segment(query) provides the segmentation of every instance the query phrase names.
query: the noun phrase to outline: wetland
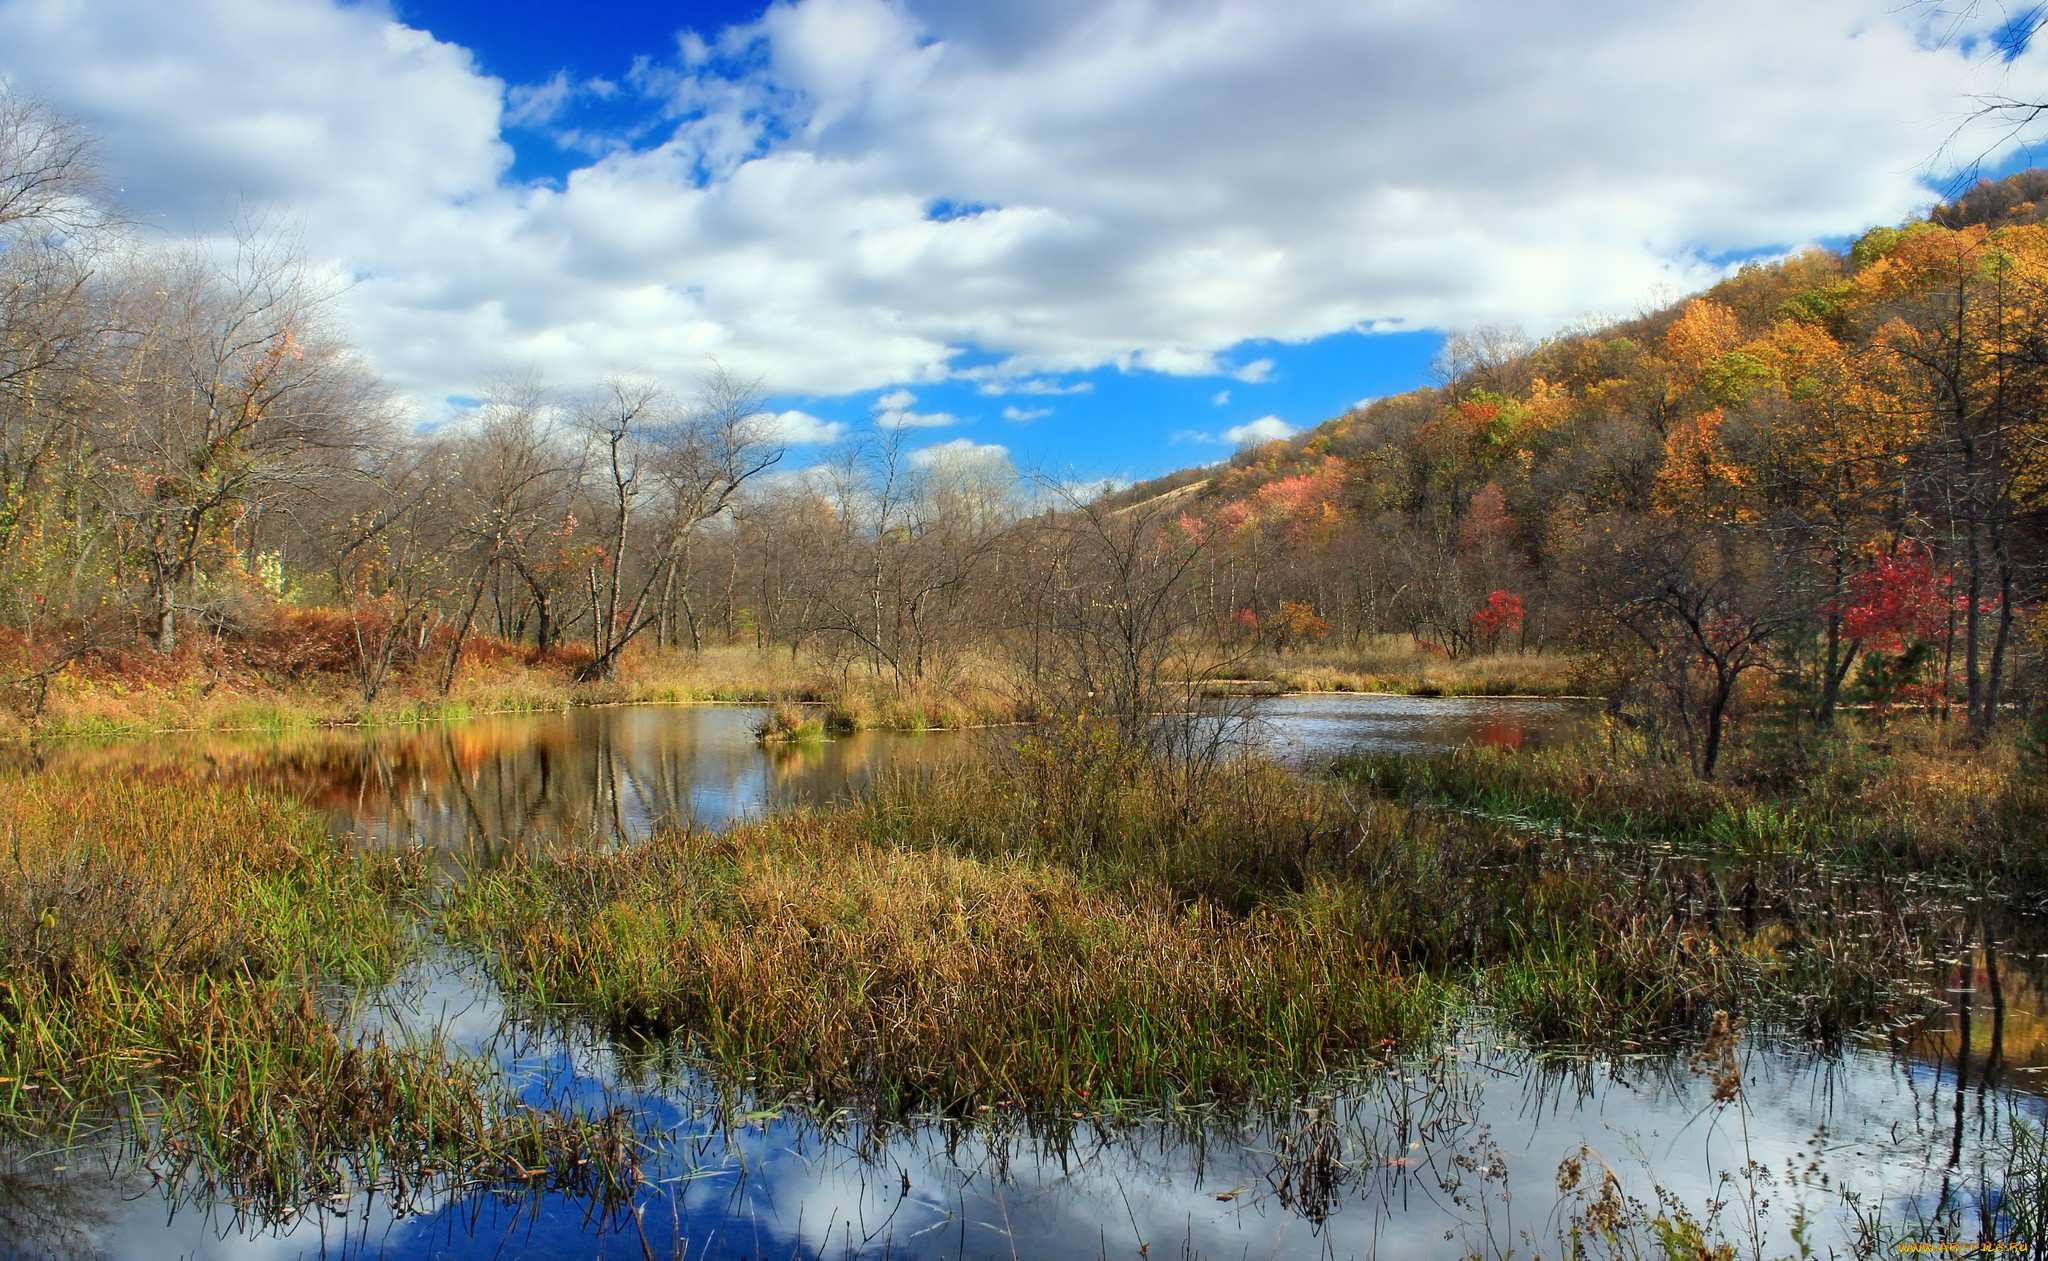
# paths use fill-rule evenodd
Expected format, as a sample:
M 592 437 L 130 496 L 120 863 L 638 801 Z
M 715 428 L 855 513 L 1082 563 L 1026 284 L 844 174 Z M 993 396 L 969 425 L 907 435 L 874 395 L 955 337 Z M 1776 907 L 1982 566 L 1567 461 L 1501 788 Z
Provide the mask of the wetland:
M 1991 886 L 1857 867 L 1817 846 L 1711 846 L 1527 810 L 1520 818 L 1447 788 L 1543 758 L 1551 775 L 1614 744 L 1596 712 L 1568 701 L 1323 695 L 1258 699 L 1230 755 L 1203 769 L 1155 764 L 1083 727 L 1014 728 L 761 745 L 749 707 L 628 706 L 369 730 L 44 745 L 10 769 L 6 1125 L 0 1177 L 0 1256 L 871 1257 L 1663 1255 L 1667 1238 L 1758 1256 L 1882 1255 L 1911 1240 L 2039 1240 L 2048 930 Z

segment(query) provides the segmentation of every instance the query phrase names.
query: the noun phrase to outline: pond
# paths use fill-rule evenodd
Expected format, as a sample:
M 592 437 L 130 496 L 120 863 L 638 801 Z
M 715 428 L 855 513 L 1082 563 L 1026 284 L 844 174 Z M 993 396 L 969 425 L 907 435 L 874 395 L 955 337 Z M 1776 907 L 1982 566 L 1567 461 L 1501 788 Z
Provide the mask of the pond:
M 1620 1192 L 1654 1204 L 1660 1192 L 1695 1210 L 1721 1199 L 1723 1223 L 1787 1253 L 1803 1205 L 1815 1247 L 1848 1249 L 1861 1211 L 1899 1217 L 1973 1207 L 2044 1112 L 2035 1084 L 2048 1063 L 2048 933 L 2001 919 L 1983 946 L 1957 947 L 1927 979 L 1945 1003 L 1934 1020 L 1873 1031 L 1827 1048 L 1757 1039 L 1744 1043 L 1740 1097 L 1717 1103 L 1714 1082 L 1681 1054 L 1580 1056 L 1519 1045 L 1476 1010 L 1459 1014 L 1440 1043 L 1232 1116 L 1206 1109 L 932 1118 L 877 1128 L 846 1114 L 819 1115 L 708 1072 L 660 1045 L 628 1044 L 518 1019 L 471 957 L 431 950 L 369 1006 L 367 1024 L 440 1030 L 458 1044 L 499 1060 L 533 1103 L 567 1099 L 628 1106 L 657 1141 L 632 1204 L 599 1206 L 553 1194 L 430 1190 L 401 1204 L 368 1189 L 291 1220 L 254 1220 L 195 1184 L 169 1184 L 88 1140 L 68 1148 L 0 1150 L 0 1257 L 963 1257 L 1401 1257 L 1554 1254 L 1572 1216 L 1596 1209 L 1607 1166 Z M 987 733 L 866 736 L 766 752 L 752 741 L 750 709 L 632 707 L 271 740 L 208 738 L 56 751 L 116 775 L 196 756 L 225 776 L 288 785 L 327 812 L 334 829 L 441 846 L 526 843 L 560 832 L 616 843 L 663 821 L 705 825 L 852 793 L 881 774 L 982 756 Z M 1559 702 L 1320 696 L 1263 700 L 1250 738 L 1298 767 L 1347 748 L 1422 754 L 1476 741 L 1527 749 L 1583 730 L 1586 712 Z
M 346 729 L 272 737 L 237 735 L 181 736 L 55 748 L 45 755 L 111 775 L 146 773 L 154 763 L 203 764 L 221 776 L 283 787 L 326 812 L 335 832 L 449 848 L 468 843 L 519 844 L 551 836 L 634 837 L 657 825 L 717 826 L 739 817 L 844 798 L 889 772 L 927 769 L 984 755 L 990 741 L 1009 737 L 1009 730 L 911 733 L 873 732 L 764 748 L 752 735 L 763 711 L 743 706 L 619 706 L 394 728 Z M 1438 753 L 1472 743 L 1521 748 L 1569 738 L 1587 723 L 1588 710 L 1571 702 L 1338 695 L 1278 697 L 1257 701 L 1231 734 L 1293 766 L 1306 766 L 1352 748 L 1398 754 Z

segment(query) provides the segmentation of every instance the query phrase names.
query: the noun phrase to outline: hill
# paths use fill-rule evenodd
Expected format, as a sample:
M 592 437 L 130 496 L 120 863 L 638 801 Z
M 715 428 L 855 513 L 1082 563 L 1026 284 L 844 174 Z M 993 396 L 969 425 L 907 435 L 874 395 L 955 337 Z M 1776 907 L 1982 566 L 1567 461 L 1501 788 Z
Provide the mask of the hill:
M 1977 188 L 1918 222 L 1872 229 L 1841 252 L 1813 248 L 1774 262 L 1750 264 L 1707 291 L 1649 314 L 1532 343 L 1493 329 L 1452 339 L 1441 361 L 1442 384 L 1375 401 L 1291 438 L 1239 451 L 1221 468 L 1185 470 L 1120 491 L 1118 505 L 1138 505 L 1172 492 L 1185 522 L 1244 563 L 1225 567 L 1223 604 L 1252 621 L 1304 605 L 1341 637 L 1404 629 L 1459 653 L 1507 638 L 1531 647 L 1632 634 L 1609 615 L 1654 596 L 1619 588 L 1661 565 L 1731 576 L 1694 609 L 1665 612 L 1735 625 L 1768 607 L 1781 629 L 1750 663 L 1793 681 L 1821 715 L 1836 705 L 1861 650 L 1915 640 L 1967 690 L 1973 713 L 2010 697 L 2042 588 L 2044 488 L 2048 488 L 2048 229 L 2041 224 L 2048 171 L 2033 170 Z M 1680 638 L 1695 667 L 1728 651 L 1705 629 Z M 1656 537 L 1663 548 L 1715 553 L 1651 562 L 1637 544 Z M 1912 604 L 1860 617 L 1858 600 Z

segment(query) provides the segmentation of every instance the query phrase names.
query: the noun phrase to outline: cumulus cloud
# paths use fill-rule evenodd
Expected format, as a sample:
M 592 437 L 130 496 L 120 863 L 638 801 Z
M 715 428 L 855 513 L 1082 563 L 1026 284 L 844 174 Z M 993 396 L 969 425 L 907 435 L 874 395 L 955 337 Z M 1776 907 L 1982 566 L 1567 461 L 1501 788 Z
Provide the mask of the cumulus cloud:
M 826 421 L 799 410 L 788 410 L 769 417 L 762 426 L 765 434 L 773 440 L 793 445 L 827 444 L 837 441 L 846 432 L 846 426 L 840 422 Z
M 963 437 L 910 451 L 908 458 L 913 465 L 920 467 L 931 467 L 938 464 L 950 464 L 1007 459 L 1008 451 L 1004 445 L 978 443 Z
M 1254 384 L 1269 381 L 1276 363 L 1272 358 L 1260 358 L 1233 371 L 1231 375 L 1239 381 Z
M 404 391 L 437 407 L 511 361 L 569 383 L 634 369 L 686 382 L 709 356 L 776 391 L 825 396 L 964 375 L 990 394 L 1064 392 L 1060 375 L 1105 367 L 1198 375 L 1224 372 L 1222 354 L 1250 338 L 1298 341 L 1334 332 L 1515 323 L 1543 333 L 1585 310 L 1626 310 L 1659 282 L 1685 291 L 1721 274 L 1720 256 L 1841 234 L 1900 217 L 1930 199 L 1918 174 L 1978 92 L 2048 97 L 2048 49 L 1994 65 L 1922 28 L 1934 11 L 1877 0 L 1704 0 L 1553 7 L 1489 0 L 1422 5 L 1331 0 L 1043 5 L 1031 0 L 796 0 L 641 67 L 631 80 L 659 129 L 578 169 L 558 188 L 511 183 L 504 127 L 550 120 L 580 84 L 505 86 L 461 50 L 404 27 L 383 4 L 293 0 L 0 0 L 0 74 L 90 123 L 131 212 L 175 231 L 216 230 L 241 196 L 290 211 L 317 259 L 351 282 L 343 302 L 370 359 Z M 2001 154 L 2010 141 L 1965 130 L 1951 152 Z
M 1015 423 L 1026 423 L 1052 414 L 1052 408 L 1025 408 L 1014 406 L 1006 406 L 1001 413 L 1005 420 Z
M 1274 415 L 1269 415 L 1225 430 L 1222 436 L 1224 441 L 1240 446 L 1256 444 L 1292 436 L 1298 430 Z
M 958 423 L 961 418 L 945 412 L 920 413 L 910 410 L 917 397 L 909 391 L 899 389 L 882 395 L 873 405 L 874 423 L 882 429 L 895 429 L 925 427 L 943 427 Z

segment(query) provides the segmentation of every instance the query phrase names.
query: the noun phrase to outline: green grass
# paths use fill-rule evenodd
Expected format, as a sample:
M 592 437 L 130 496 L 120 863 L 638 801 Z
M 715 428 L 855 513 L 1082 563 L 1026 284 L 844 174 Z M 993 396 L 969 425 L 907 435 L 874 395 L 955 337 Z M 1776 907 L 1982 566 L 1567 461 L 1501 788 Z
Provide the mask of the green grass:
M 628 1183 L 631 1155 L 619 1121 L 537 1112 L 514 1101 L 488 1064 L 455 1054 L 435 1037 L 400 1042 L 353 1033 L 347 994 L 386 981 L 412 948 L 405 907 L 418 901 L 428 876 L 420 855 L 358 851 L 332 842 L 316 820 L 288 798 L 179 774 L 121 779 L 17 770 L 0 778 L 0 1129 L 61 1143 L 111 1125 L 134 1148 L 271 1216 L 339 1188 L 428 1186 L 506 1176 L 514 1166 Z M 597 1170 L 572 1164 L 599 1146 L 611 1161 Z

